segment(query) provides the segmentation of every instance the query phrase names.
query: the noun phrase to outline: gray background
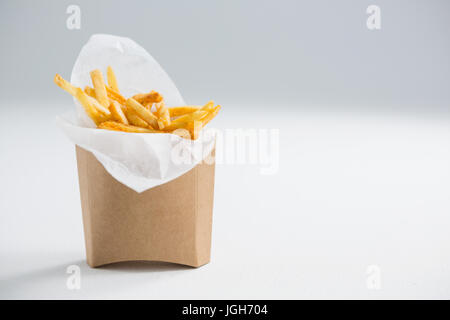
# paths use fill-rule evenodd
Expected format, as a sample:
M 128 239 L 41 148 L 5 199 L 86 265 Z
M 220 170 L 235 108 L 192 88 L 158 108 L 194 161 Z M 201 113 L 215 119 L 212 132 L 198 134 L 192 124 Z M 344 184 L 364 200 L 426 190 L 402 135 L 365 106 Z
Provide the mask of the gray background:
M 329 298 L 378 299 L 450 299 L 450 83 L 450 1 L 425 0 L 221 1 L 0 1 L 1 58 L 0 63 L 0 293 L 2 299 L 92 298 L 203 299 L 272 299 Z M 73 99 L 52 82 L 56 72 L 68 79 L 79 50 L 93 33 L 107 33 L 130 37 L 147 49 L 167 71 L 188 103 L 199 104 L 212 99 L 224 107 L 210 125 L 220 130 L 232 128 L 279 129 L 279 170 L 273 175 L 260 175 L 261 164 L 216 164 L 211 263 L 198 269 L 158 263 L 122 263 L 91 270 L 86 263 L 74 147 L 55 124 L 55 117 L 73 109 Z M 382 30 L 370 32 L 366 27 L 366 8 L 370 3 L 381 6 Z M 67 5 L 81 5 L 81 30 L 66 29 Z M 77 264 L 81 270 L 81 290 L 68 290 L 66 267 Z M 381 287 L 374 290 L 367 285 L 372 264 L 380 268 Z
M 57 72 L 68 78 L 73 64 L 81 47 L 93 33 L 107 33 L 131 37 L 149 51 L 171 76 L 188 102 L 199 103 L 211 98 L 222 103 L 240 101 L 267 106 L 278 103 L 289 103 L 296 108 L 308 106 L 339 108 L 352 107 L 362 110 L 372 107 L 400 110 L 447 110 L 450 97 L 448 86 L 450 78 L 450 2 L 445 0 L 388 0 L 246 1 L 18 1 L 3 0 L 0 4 L 0 36 L 2 40 L 0 87 L 2 99 L 65 99 L 65 94 L 54 86 L 51 78 Z M 380 5 L 382 14 L 382 30 L 372 32 L 366 28 L 366 7 L 371 4 Z M 70 3 L 81 6 L 82 17 L 81 30 L 67 30 L 65 10 Z

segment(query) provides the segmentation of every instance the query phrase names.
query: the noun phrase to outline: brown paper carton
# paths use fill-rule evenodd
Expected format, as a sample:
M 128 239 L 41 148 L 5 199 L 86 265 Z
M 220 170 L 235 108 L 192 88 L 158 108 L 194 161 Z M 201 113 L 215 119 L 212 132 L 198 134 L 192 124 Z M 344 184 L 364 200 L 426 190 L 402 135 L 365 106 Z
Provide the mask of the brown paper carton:
M 119 182 L 108 173 L 93 154 L 77 146 L 76 151 L 87 258 L 87 263 L 92 267 L 123 261 L 138 260 L 164 261 L 198 267 L 209 262 L 210 258 L 215 165 L 201 163 L 188 172 L 176 179 L 143 192 L 138 193 Z

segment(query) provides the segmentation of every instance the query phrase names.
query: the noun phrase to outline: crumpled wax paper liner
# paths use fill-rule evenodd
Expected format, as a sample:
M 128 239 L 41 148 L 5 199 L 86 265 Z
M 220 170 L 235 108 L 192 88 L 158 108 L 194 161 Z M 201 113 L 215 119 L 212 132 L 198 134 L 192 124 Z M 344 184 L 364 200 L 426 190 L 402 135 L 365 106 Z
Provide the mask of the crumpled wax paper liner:
M 193 168 L 207 155 L 211 152 L 214 146 L 215 139 L 213 135 L 201 135 L 196 141 L 190 141 L 173 134 L 167 134 L 129 133 L 95 129 L 95 124 L 86 114 L 81 105 L 74 98 L 75 106 L 75 113 L 67 114 L 57 118 L 57 122 L 71 141 L 77 145 L 93 153 L 111 175 L 119 181 L 137 192 L 142 192 L 146 190 L 175 179 Z M 109 35 L 93 35 L 82 49 L 75 63 L 71 77 L 71 84 L 83 88 L 87 85 L 92 86 L 89 72 L 95 69 L 100 69 L 105 76 L 107 66 L 111 66 L 115 72 L 122 96 L 129 97 L 135 94 L 155 90 L 162 94 L 167 106 L 180 106 L 185 104 L 178 90 L 167 74 L 148 52 L 132 40 L 128 38 Z

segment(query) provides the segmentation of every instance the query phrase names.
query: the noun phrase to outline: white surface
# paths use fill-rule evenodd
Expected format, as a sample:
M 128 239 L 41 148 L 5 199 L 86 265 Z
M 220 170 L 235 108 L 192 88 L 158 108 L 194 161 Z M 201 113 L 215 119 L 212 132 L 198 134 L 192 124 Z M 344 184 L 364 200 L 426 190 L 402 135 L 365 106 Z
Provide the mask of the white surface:
M 247 106 L 225 105 L 219 117 L 214 120 L 217 127 L 280 128 L 280 165 L 278 174 L 271 176 L 259 175 L 259 166 L 217 165 L 212 256 L 211 263 L 198 269 L 156 263 L 130 263 L 113 265 L 98 269 L 91 269 L 85 264 L 82 225 L 74 148 L 54 124 L 54 116 L 71 107 L 69 100 L 65 105 L 4 103 L 0 106 L 2 123 L 0 127 L 0 196 L 0 298 L 147 298 L 152 299 L 211 298 L 450 298 L 450 115 L 355 114 L 350 112 L 304 112 L 292 105 L 278 111 L 269 113 L 259 106 L 246 113 Z M 70 291 L 66 287 L 66 268 L 73 264 L 81 266 L 81 290 Z M 381 290 L 368 290 L 366 269 L 370 265 L 379 265 L 381 272 Z M 29 108 L 31 116 L 23 118 L 25 108 Z

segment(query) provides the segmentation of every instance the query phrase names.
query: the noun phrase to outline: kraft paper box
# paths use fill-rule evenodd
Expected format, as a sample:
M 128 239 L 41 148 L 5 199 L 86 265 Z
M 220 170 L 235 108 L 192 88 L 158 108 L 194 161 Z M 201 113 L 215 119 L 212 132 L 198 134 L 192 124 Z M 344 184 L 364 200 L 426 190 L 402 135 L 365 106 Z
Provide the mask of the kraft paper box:
M 88 264 L 93 267 L 115 262 L 131 260 L 148 260 L 172 262 L 197 267 L 208 263 L 210 259 L 215 164 L 201 163 L 180 177 L 164 184 L 139 193 L 127 187 L 112 177 L 91 153 L 79 147 L 76 147 L 77 160 L 87 257 Z
M 87 258 L 88 264 L 93 267 L 115 262 L 133 260 L 151 260 L 171 262 L 198 267 L 210 261 L 212 212 L 214 187 L 214 165 L 215 135 L 207 135 L 205 128 L 198 139 L 191 141 L 170 133 L 129 133 L 97 129 L 80 104 L 74 98 L 75 114 L 58 117 L 58 123 L 68 137 L 76 146 L 76 150 Z M 162 94 L 167 106 L 179 106 L 186 105 L 175 85 L 164 70 L 148 52 L 131 39 L 109 35 L 93 35 L 82 49 L 74 65 L 71 76 L 72 85 L 82 88 L 91 84 L 89 72 L 94 69 L 100 69 L 105 75 L 107 66 L 112 66 L 117 76 L 120 92 L 127 98 L 137 93 L 155 90 Z

